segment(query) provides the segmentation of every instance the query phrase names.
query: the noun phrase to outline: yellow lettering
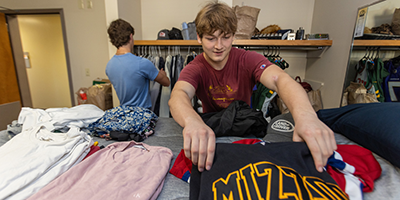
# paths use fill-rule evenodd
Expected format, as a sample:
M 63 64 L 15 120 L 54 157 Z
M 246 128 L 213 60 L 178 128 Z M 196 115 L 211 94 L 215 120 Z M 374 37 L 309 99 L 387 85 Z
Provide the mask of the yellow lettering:
M 265 195 L 265 199 L 267 200 L 271 199 L 271 188 L 273 184 L 272 183 L 272 169 L 274 168 L 276 169 L 275 165 L 273 163 L 265 161 L 263 161 L 254 164 L 254 169 L 256 173 L 257 177 L 263 177 L 265 176 L 267 178 L 265 191 L 266 191 Z
M 260 190 L 257 183 L 256 179 L 254 175 L 254 170 L 252 164 L 250 164 L 240 169 L 241 180 L 242 179 L 244 183 L 244 188 L 246 192 L 248 200 L 249 199 L 256 199 L 263 200 L 262 196 L 261 198 Z
M 328 200 L 332 199 L 337 200 L 348 200 L 347 195 L 340 189 L 338 185 L 324 181 L 318 177 L 302 176 L 292 168 L 276 165 L 273 163 L 265 161 L 261 161 L 253 164 L 249 164 L 229 174 L 226 179 L 220 178 L 214 182 L 212 187 L 214 199 L 233 200 L 243 200 L 245 196 L 248 200 L 255 199 L 263 200 L 276 199 L 292 199 L 301 200 L 305 199 L 320 200 Z M 265 194 L 261 192 L 265 190 Z M 275 178 L 272 178 L 273 174 Z
M 325 183 L 322 179 L 315 177 L 304 176 L 303 179 L 310 196 L 311 196 L 313 200 L 326 200 L 330 199 L 341 200 L 347 200 L 348 198 L 346 194 L 340 189 L 338 185 L 326 182 Z
M 298 180 L 298 179 L 300 175 L 294 170 L 290 168 L 286 167 L 281 167 L 277 166 L 280 172 L 279 180 L 280 184 L 279 191 L 279 197 L 282 199 L 286 199 L 290 197 L 292 197 L 296 199 L 297 200 L 301 200 L 303 196 L 301 190 Z M 294 191 L 289 192 L 285 192 L 283 188 L 295 188 Z M 292 184 L 292 187 L 287 185 Z M 302 182 L 301 178 L 300 177 L 300 182 Z
M 226 179 L 221 178 L 215 181 L 214 182 L 212 188 L 215 200 L 220 199 L 238 199 L 242 200 L 243 199 L 242 190 L 240 184 L 240 180 L 239 176 L 238 171 L 234 171 L 228 175 Z

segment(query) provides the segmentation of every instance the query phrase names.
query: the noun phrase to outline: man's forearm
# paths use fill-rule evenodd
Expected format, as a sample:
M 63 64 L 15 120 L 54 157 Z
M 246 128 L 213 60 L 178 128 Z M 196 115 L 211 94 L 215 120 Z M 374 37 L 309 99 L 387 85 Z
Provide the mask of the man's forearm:
M 171 114 L 176 122 L 183 127 L 185 127 L 188 121 L 198 120 L 202 120 L 200 116 L 195 111 L 192 106 L 191 101 L 187 95 L 184 91 L 179 90 L 171 93 L 171 97 L 168 103 L 170 108 Z

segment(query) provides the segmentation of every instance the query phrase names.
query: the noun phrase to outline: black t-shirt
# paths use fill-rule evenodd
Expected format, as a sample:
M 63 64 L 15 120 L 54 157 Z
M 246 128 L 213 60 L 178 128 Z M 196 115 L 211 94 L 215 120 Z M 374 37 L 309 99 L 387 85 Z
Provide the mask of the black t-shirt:
M 301 142 L 283 142 L 281 143 L 268 143 L 264 145 L 258 144 L 251 145 L 222 143 L 217 143 L 213 166 L 210 171 L 205 171 L 201 173 L 197 170 L 197 166 L 193 165 L 190 184 L 190 199 L 266 199 L 311 199 L 315 198 L 328 199 L 348 199 L 330 175 L 325 170 L 322 174 L 316 170 L 314 164 L 311 154 L 305 143 Z

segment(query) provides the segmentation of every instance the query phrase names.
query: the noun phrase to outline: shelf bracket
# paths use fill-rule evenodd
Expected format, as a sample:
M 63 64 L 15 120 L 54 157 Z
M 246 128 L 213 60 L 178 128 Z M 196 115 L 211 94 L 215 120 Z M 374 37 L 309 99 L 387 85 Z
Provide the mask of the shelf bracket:
M 318 50 L 316 51 L 308 51 L 307 54 L 307 58 L 321 58 L 328 48 L 327 46 L 322 46 L 324 47 L 318 47 Z

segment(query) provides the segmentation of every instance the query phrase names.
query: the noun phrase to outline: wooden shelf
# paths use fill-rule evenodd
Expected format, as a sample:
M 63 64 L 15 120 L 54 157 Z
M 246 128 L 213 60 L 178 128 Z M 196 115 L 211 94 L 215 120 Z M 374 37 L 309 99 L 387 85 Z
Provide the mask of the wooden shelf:
M 233 46 L 256 46 L 260 47 L 265 46 L 271 46 L 292 47 L 327 47 L 332 46 L 332 40 L 234 40 Z M 137 46 L 201 46 L 197 40 L 135 40 L 134 43 Z
M 293 46 L 304 47 L 327 47 L 332 46 L 332 40 L 235 40 L 233 44 L 235 46 L 288 46 L 295 47 Z
M 400 40 L 354 40 L 353 45 L 353 46 L 358 47 L 400 47 Z

